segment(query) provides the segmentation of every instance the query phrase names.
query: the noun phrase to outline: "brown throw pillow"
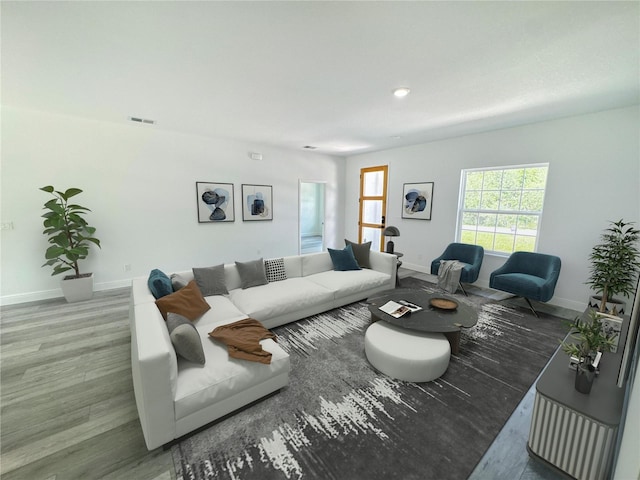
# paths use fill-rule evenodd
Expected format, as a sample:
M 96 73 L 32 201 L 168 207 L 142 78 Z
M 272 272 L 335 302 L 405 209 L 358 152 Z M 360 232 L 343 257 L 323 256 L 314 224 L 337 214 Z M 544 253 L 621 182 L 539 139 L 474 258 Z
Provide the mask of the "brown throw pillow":
M 171 312 L 179 314 L 193 321 L 199 318 L 210 309 L 209 305 L 204 299 L 195 281 L 192 280 L 184 287 L 178 291 L 159 299 L 155 302 L 165 320 L 167 319 L 167 314 Z

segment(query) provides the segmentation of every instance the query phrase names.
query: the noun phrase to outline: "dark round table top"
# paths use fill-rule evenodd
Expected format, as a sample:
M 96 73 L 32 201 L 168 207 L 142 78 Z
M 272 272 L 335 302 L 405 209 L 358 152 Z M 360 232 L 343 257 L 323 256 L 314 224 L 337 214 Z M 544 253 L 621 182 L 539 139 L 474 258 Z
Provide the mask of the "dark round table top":
M 473 326 L 477 323 L 478 317 L 476 310 L 450 296 L 440 293 L 429 293 L 425 291 L 405 288 L 399 288 L 382 292 L 368 299 L 368 308 L 375 320 L 382 320 L 404 328 L 428 332 L 438 332 L 443 333 L 460 331 L 460 328 L 468 328 Z M 379 307 L 390 301 L 397 301 L 404 300 L 420 306 L 422 310 L 401 316 L 403 317 L 396 318 L 380 310 Z M 440 298 L 453 301 L 458 304 L 457 308 L 451 310 L 436 308 L 430 305 L 430 300 Z

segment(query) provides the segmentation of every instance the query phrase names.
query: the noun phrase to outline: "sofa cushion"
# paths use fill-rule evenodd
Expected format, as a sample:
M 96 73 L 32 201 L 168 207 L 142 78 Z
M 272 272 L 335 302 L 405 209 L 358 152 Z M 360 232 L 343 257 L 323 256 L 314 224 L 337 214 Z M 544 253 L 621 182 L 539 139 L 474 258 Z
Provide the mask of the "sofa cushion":
M 229 298 L 229 296 L 216 295 L 205 297 L 205 301 L 209 304 L 211 308 L 204 315 L 194 322 L 194 323 L 198 328 L 208 326 L 210 330 L 216 327 L 216 326 L 247 318 L 247 314 L 238 309 Z
M 168 312 L 166 324 L 170 335 L 171 341 L 177 354 L 189 361 L 200 364 L 205 364 L 205 359 L 202 344 L 199 334 L 194 325 L 191 321 L 183 316 L 172 312 Z
M 200 290 L 204 296 L 217 295 L 222 295 L 229 294 L 225 283 L 224 264 L 215 266 L 200 268 L 194 268 L 192 269 L 195 280 Z
M 527 297 L 534 300 L 540 300 L 540 293 L 547 282 L 547 279 L 523 273 L 506 273 L 504 274 L 495 275 L 492 280 L 492 288 L 515 294 L 522 295 L 522 292 L 528 292 Z
M 265 272 L 265 265 L 263 260 L 261 257 L 260 259 L 248 262 L 235 262 L 241 281 L 241 288 L 245 289 L 247 288 L 268 284 Z
M 306 277 L 306 279 L 334 292 L 335 298 L 338 299 L 370 290 L 370 289 L 384 286 L 389 283 L 389 275 L 373 270 L 365 269 L 354 271 L 333 271 L 323 272 Z
M 273 282 L 286 280 L 287 278 L 284 260 L 284 258 L 279 258 L 275 259 L 264 260 L 267 282 Z
M 193 321 L 200 317 L 211 308 L 204 299 L 195 281 L 191 281 L 183 288 L 178 291 L 160 298 L 155 302 L 163 317 L 166 321 L 169 312 L 177 313 Z
M 329 271 L 333 270 L 333 265 L 330 254 L 327 252 L 317 253 L 307 254 L 299 256 L 301 263 L 301 276 L 306 276 L 325 271 Z
M 348 239 L 345 239 L 345 245 L 351 245 L 354 255 L 358 264 L 362 268 L 366 268 L 370 269 L 371 267 L 370 261 L 371 241 L 363 243 L 362 244 L 349 241 Z
M 148 286 L 153 295 L 156 299 L 161 298 L 172 293 L 173 293 L 171 281 L 169 277 L 165 273 L 158 269 L 153 269 L 150 273 L 148 280 Z
M 335 271 L 340 271 L 361 270 L 355 258 L 351 245 L 347 245 L 343 250 L 328 249 Z
M 239 309 L 250 317 L 260 321 L 285 315 L 293 311 L 303 310 L 311 306 L 324 303 L 332 303 L 335 294 L 316 283 L 307 281 L 303 276 L 297 278 L 290 278 L 285 281 L 269 283 L 262 286 L 246 290 L 239 289 L 231 290 L 229 298 Z
M 260 343 L 264 349 L 272 354 L 271 363 L 267 364 L 229 358 L 226 346 L 206 337 L 210 327 L 196 326 L 203 341 L 203 347 L 207 363 L 203 367 L 187 362 L 178 362 L 178 376 L 175 400 L 175 418 L 178 420 L 229 397 L 278 375 L 285 374 L 290 371 L 290 362 L 288 354 L 271 339 L 262 340 Z

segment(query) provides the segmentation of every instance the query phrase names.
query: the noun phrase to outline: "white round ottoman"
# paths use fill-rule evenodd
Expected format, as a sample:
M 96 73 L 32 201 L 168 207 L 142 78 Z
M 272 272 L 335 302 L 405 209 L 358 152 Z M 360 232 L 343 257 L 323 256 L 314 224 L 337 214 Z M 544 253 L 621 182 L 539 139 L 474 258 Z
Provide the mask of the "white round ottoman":
M 393 378 L 413 382 L 425 382 L 433 380 L 444 374 L 448 367 L 450 358 L 450 345 L 443 333 L 428 333 L 400 328 L 383 321 L 377 321 L 368 327 L 365 334 L 365 354 L 370 363 L 379 371 Z

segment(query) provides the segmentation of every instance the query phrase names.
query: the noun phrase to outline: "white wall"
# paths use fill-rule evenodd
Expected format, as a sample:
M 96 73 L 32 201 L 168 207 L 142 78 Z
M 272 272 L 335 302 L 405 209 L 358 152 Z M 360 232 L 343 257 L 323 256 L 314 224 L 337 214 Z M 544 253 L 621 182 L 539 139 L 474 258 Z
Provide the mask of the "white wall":
M 359 172 L 361 168 L 387 164 L 389 169 L 387 225 L 398 226 L 402 235 L 395 239 L 396 249 L 404 253 L 403 265 L 421 271 L 428 271 L 431 260 L 441 254 L 447 244 L 454 241 L 461 170 L 467 168 L 548 162 L 550 167 L 538 250 L 542 252 L 557 255 L 562 259 L 562 270 L 552 303 L 579 310 L 585 308 L 590 289 L 583 283 L 588 277 L 588 255 L 610 219 L 640 222 L 640 201 L 638 180 L 640 176 L 639 132 L 640 116 L 638 106 L 561 119 L 368 154 L 349 157 L 347 162 L 345 199 L 347 204 L 345 230 L 348 238 L 357 238 Z M 401 219 L 403 183 L 424 182 L 435 181 L 432 221 Z M 477 284 L 487 286 L 490 273 L 504 262 L 504 257 L 486 255 Z
M 147 275 L 150 269 L 157 267 L 167 272 L 229 262 L 298 254 L 298 180 L 325 181 L 327 190 L 326 233 L 328 246 L 343 244 L 344 206 L 344 159 L 336 157 L 162 131 L 156 127 L 128 123 L 108 123 L 31 111 L 2 108 L 1 218 L 3 223 L 13 222 L 14 230 L 2 230 L 1 257 L 1 298 L 3 304 L 60 296 L 59 276 L 51 277 L 51 268 L 42 268 L 47 242 L 42 233 L 42 206 L 49 196 L 37 188 L 50 184 L 59 189 L 78 187 L 84 190 L 77 201 L 93 210 L 87 218 L 102 243 L 81 266 L 82 271 L 94 271 L 97 290 L 127 285 L 132 276 Z M 237 204 L 234 223 L 198 224 L 196 212 L 195 181 L 234 183 Z M 239 201 L 241 183 L 273 184 L 273 222 L 243 222 Z M 262 162 L 248 159 L 249 150 L 264 153 Z M 131 264 L 131 271 L 124 272 L 124 264 Z

